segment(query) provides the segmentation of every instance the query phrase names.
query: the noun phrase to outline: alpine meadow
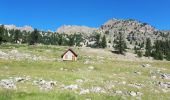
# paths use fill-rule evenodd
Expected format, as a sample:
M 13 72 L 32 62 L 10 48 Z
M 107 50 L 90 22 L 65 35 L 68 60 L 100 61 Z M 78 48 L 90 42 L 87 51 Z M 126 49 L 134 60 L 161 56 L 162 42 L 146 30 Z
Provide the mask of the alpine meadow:
M 130 1 L 116 0 L 64 0 L 35 0 L 19 0 L 11 1 L 7 0 L 5 1 L 1 1 L 2 5 L 0 7 L 1 11 L 0 16 L 0 100 L 170 100 L 170 28 L 169 1 L 151 0 L 150 1 L 144 0 L 128 0 Z

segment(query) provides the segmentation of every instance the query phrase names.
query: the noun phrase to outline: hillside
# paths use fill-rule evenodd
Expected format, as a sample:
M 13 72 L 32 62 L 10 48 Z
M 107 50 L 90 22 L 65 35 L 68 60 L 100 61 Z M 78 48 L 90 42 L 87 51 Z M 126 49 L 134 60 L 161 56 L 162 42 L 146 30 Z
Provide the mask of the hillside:
M 125 40 L 127 41 L 127 45 L 132 48 L 134 47 L 136 42 L 140 44 L 147 41 L 145 40 L 148 38 L 150 38 L 152 42 L 152 43 L 156 40 L 165 40 L 170 38 L 170 31 L 166 30 L 160 30 L 155 28 L 151 25 L 135 20 L 131 19 L 127 20 L 119 19 L 112 18 L 114 19 L 111 19 L 106 22 L 98 28 L 93 28 L 85 26 L 69 25 L 64 25 L 56 29 L 56 33 L 54 32 L 46 31 L 48 32 L 39 30 L 42 36 L 51 36 L 51 34 L 55 34 L 57 33 L 70 35 L 73 34 L 78 34 L 78 33 L 82 34 L 82 38 L 84 39 L 83 43 L 86 45 L 83 46 L 89 46 L 87 45 L 86 44 L 90 44 L 94 43 L 94 39 L 90 39 L 94 36 L 94 33 L 98 33 L 102 35 L 106 35 L 107 39 L 107 47 L 108 47 L 112 48 L 113 42 L 119 32 L 123 33 L 124 35 Z M 31 32 L 34 30 L 31 26 L 18 27 L 14 25 L 4 25 L 5 28 L 10 31 L 11 30 L 17 30 Z M 111 40 L 111 44 L 110 42 Z
M 112 40 L 113 42 L 115 38 L 119 32 L 121 32 L 123 33 L 128 45 L 128 46 L 133 48 L 136 42 L 142 44 L 140 43 L 146 42 L 146 39 L 149 38 L 151 39 L 152 43 L 156 40 L 165 40 L 169 38 L 170 37 L 170 33 L 169 31 L 165 31 L 159 30 L 150 25 L 146 23 L 143 23 L 139 21 L 130 19 L 129 20 L 115 19 L 114 18 L 109 20 L 102 25 L 98 29 L 86 27 L 84 26 L 73 26 L 69 25 L 67 26 L 63 26 L 57 29 L 57 32 L 60 33 L 70 34 L 70 33 L 74 34 L 75 33 L 83 33 L 84 38 L 86 39 L 85 43 L 90 44 L 91 44 L 90 38 L 93 36 L 93 33 L 99 33 L 102 35 L 106 35 L 107 37 L 107 42 L 111 41 L 111 43 L 112 44 L 108 43 L 108 48 L 111 45 L 113 45 Z
M 132 59 L 134 57 L 128 56 L 122 56 L 111 53 L 108 49 L 98 49 L 86 48 L 78 47 L 72 48 L 78 55 L 78 61 L 74 62 L 67 62 L 61 61 L 60 56 L 69 47 L 65 46 L 36 45 L 31 46 L 25 45 L 3 44 L 5 45 L 1 45 L 0 52 L 0 100 L 8 99 L 11 100 L 62 100 L 105 100 L 124 99 L 129 100 L 136 99 L 140 99 L 169 100 L 170 86 L 169 82 L 170 78 L 170 62 L 166 61 L 160 61 L 149 59 L 136 58 Z
M 78 33 L 85 33 L 85 35 L 91 34 L 92 33 L 97 30 L 97 29 L 84 26 L 70 25 L 66 25 L 59 27 L 56 32 L 61 33 L 71 34 Z

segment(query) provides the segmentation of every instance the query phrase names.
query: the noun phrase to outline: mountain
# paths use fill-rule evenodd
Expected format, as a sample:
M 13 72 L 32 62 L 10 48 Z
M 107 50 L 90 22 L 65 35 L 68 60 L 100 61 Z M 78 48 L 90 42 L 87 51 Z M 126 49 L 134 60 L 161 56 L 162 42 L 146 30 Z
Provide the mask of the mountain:
M 42 36 L 49 36 L 49 37 L 57 32 L 58 33 L 62 34 L 63 33 L 70 35 L 71 34 L 77 33 L 81 33 L 82 35 L 84 47 L 85 46 L 89 45 L 93 45 L 95 43 L 95 39 L 94 38 L 95 34 L 93 33 L 97 33 L 101 34 L 101 36 L 106 35 L 107 47 L 112 48 L 113 44 L 113 42 L 116 38 L 117 37 L 119 32 L 123 33 L 124 37 L 129 48 L 135 48 L 133 47 L 137 44 L 145 43 L 147 38 L 150 38 L 152 43 L 152 45 L 155 40 L 162 40 L 169 39 L 170 37 L 170 31 L 168 30 L 159 30 L 152 26 L 146 23 L 143 23 L 139 21 L 131 19 L 127 20 L 118 19 L 112 18 L 114 19 L 111 19 L 106 22 L 98 28 L 93 28 L 85 26 L 69 25 L 64 25 L 60 27 L 56 30 L 56 32 L 47 31 L 43 31 L 43 32 L 39 30 Z M 14 29 L 14 30 L 18 29 L 22 31 L 27 31 L 27 32 L 35 30 L 30 26 L 18 27 L 14 25 L 4 25 L 4 26 L 7 30 L 11 30 Z
M 96 28 L 92 28 L 85 26 L 69 25 L 63 25 L 65 26 L 60 26 L 62 27 L 58 28 L 56 32 L 61 33 L 71 34 L 78 33 L 83 33 L 90 34 L 97 30 Z
M 18 27 L 14 25 L 4 25 L 4 27 L 8 30 L 12 30 L 12 29 L 16 30 L 17 29 L 23 31 L 28 31 L 26 32 L 30 31 L 33 31 L 34 30 L 31 26 L 27 26 L 27 25 L 22 27 Z
M 139 21 L 131 19 L 127 20 L 118 19 L 112 18 L 114 19 L 111 19 L 106 22 L 97 29 L 95 28 L 91 28 L 86 26 L 66 25 L 62 26 L 59 28 L 57 30 L 58 33 L 64 33 L 68 34 L 77 33 L 82 33 L 86 35 L 83 35 L 87 42 L 94 32 L 100 33 L 102 35 L 106 35 L 107 39 L 107 42 L 111 41 L 112 42 L 107 44 L 110 45 L 111 48 L 113 44 L 113 42 L 119 32 L 122 32 L 128 45 L 133 48 L 136 43 L 136 42 L 140 44 L 146 41 L 147 38 L 150 38 L 152 42 L 152 43 L 156 40 L 163 40 L 170 36 L 170 31 L 163 31 L 159 30 L 152 26 L 146 23 L 143 23 Z M 90 42 L 94 43 L 93 41 Z

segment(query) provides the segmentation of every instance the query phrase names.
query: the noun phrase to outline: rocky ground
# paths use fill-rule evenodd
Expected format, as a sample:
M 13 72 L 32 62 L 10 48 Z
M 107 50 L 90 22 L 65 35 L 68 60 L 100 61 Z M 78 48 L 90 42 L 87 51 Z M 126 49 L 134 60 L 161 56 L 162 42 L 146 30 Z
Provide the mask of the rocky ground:
M 15 45 L 10 45 L 16 48 L 14 49 L 7 49 L 7 47 L 0 48 L 0 99 L 9 98 L 19 100 L 51 100 L 55 99 L 64 100 L 102 100 L 125 99 L 123 100 L 131 99 L 135 99 L 139 100 L 143 99 L 168 100 L 170 92 L 170 63 L 166 61 L 157 61 L 150 59 L 148 62 L 146 59 L 140 61 L 141 58 L 137 60 L 129 59 L 128 57 L 124 60 L 124 58 L 118 59 L 117 56 L 111 53 L 107 52 L 108 50 L 93 49 L 83 48 L 73 48 L 79 54 L 79 58 L 77 62 L 64 62 L 60 60 L 60 54 L 67 48 L 63 47 L 43 46 L 44 45 L 37 46 L 33 49 L 27 46 L 16 47 Z M 37 58 L 34 61 L 34 55 Z

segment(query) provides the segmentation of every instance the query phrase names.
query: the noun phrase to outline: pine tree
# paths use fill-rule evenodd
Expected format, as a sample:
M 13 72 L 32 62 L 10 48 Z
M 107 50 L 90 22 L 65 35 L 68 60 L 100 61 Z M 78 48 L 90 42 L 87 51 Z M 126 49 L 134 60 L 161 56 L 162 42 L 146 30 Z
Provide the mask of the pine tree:
M 101 44 L 102 48 L 106 48 L 107 44 L 105 34 L 102 39 Z
M 142 52 L 143 51 L 139 50 L 137 52 L 138 57 L 142 57 Z
M 145 54 L 146 58 L 147 57 L 151 56 L 151 50 L 152 50 L 151 46 L 151 42 L 150 38 L 147 38 L 146 43 L 145 51 L 146 49 Z
M 100 37 L 101 35 L 97 33 L 95 37 L 96 41 L 95 43 L 95 47 L 98 48 L 100 47 Z
M 161 42 L 163 41 L 157 40 L 156 40 L 154 44 L 154 50 L 152 52 L 152 57 L 153 55 L 154 59 L 159 60 L 163 60 L 163 53 L 161 45 L 162 43 Z
M 117 37 L 115 41 L 115 46 L 114 47 L 116 51 L 117 49 L 117 53 L 120 54 L 124 54 L 125 50 L 126 52 L 127 45 L 126 47 L 126 42 L 125 41 L 122 33 L 120 32 L 119 32 Z
M 69 46 L 73 46 L 75 42 L 75 40 L 73 39 L 75 39 L 74 35 L 69 35 L 68 37 L 69 41 L 68 44 Z
M 30 39 L 29 43 L 30 45 L 34 45 L 34 44 L 39 42 L 39 39 L 40 35 L 38 30 L 37 29 L 33 29 L 35 30 L 30 34 Z
M 170 61 L 170 51 L 166 53 L 166 60 Z
M 80 43 L 83 41 L 82 34 L 80 33 L 76 34 L 74 34 L 75 38 L 75 44 L 76 46 L 80 46 Z
M 136 55 L 138 50 L 137 46 L 134 46 L 134 51 Z
M 58 45 L 62 45 L 63 43 L 63 35 L 62 34 L 58 34 L 58 40 L 57 38 Z
M 22 36 L 21 35 L 21 31 L 17 29 L 16 31 L 15 29 L 14 36 L 14 42 L 17 43 L 19 42 L 19 40 Z
M 4 25 L 1 25 L 0 28 L 0 44 L 2 44 L 4 35 Z

